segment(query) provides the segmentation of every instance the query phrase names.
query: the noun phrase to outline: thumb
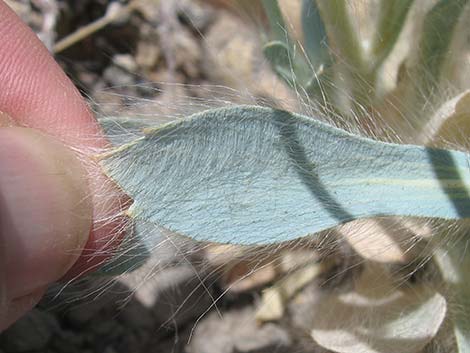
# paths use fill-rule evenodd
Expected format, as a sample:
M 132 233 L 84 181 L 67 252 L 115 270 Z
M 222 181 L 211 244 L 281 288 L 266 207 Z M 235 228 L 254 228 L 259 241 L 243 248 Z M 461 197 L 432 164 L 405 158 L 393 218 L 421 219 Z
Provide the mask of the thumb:
M 92 222 L 92 209 L 85 170 L 75 154 L 60 142 L 33 129 L 14 127 L 0 128 L 0 269 L 4 276 L 0 280 L 0 296 L 0 331 L 34 305 L 47 285 L 61 278 L 76 261 L 88 239 Z

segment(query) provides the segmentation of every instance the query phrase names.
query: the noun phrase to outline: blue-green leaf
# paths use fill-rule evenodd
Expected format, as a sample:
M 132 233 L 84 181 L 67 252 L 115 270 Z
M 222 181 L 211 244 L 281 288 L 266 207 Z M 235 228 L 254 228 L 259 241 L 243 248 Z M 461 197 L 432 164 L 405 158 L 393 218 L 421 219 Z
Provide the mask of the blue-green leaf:
M 268 42 L 263 48 L 264 55 L 267 58 L 276 74 L 285 81 L 293 88 L 300 86 L 302 93 L 309 89 L 315 75 L 314 71 L 305 58 L 304 53 L 296 49 L 297 47 L 295 43 L 290 37 L 285 25 L 283 17 L 277 0 L 263 0 L 262 3 L 269 21 L 271 32 L 272 41 Z
M 339 55 L 341 61 L 348 65 L 349 70 L 364 74 L 367 67 L 364 49 L 360 40 L 359 34 L 353 22 L 352 16 L 348 8 L 348 0 L 323 0 L 316 2 L 328 36 L 328 42 L 330 46 L 335 48 L 336 54 Z
M 289 51 L 289 47 L 285 43 L 278 41 L 273 41 L 266 44 L 263 49 L 265 57 L 269 60 L 272 67 L 276 74 L 292 87 L 299 85 L 304 88 L 308 86 L 312 80 L 313 76 L 312 72 L 302 57 L 298 57 L 295 52 Z
M 199 241 L 244 244 L 264 244 L 287 241 L 312 234 L 358 218 L 393 215 L 456 219 L 470 216 L 470 177 L 468 155 L 462 152 L 434 149 L 417 146 L 390 144 L 359 137 L 304 116 L 274 109 L 246 106 L 207 110 L 184 120 L 145 130 L 145 136 L 101 156 L 101 162 L 107 174 L 112 178 L 135 200 L 128 213 L 134 219 L 153 223 Z
M 462 16 L 465 12 L 464 7 L 468 4 L 468 0 L 439 0 L 426 15 L 424 21 L 422 28 L 422 35 L 417 47 L 417 60 L 410 65 L 408 82 L 409 92 L 406 97 L 406 106 L 421 111 L 422 109 L 442 103 L 443 95 L 439 95 L 448 83 L 442 76 L 443 70 L 448 60 L 456 55 L 464 55 L 449 52 L 450 45 L 453 39 L 457 25 Z M 422 119 L 416 120 L 410 120 L 415 129 L 422 129 L 429 114 L 425 114 Z M 419 90 L 414 88 L 419 86 Z
M 289 43 L 291 42 L 288 35 L 285 23 L 283 18 L 282 13 L 277 0 L 262 0 L 262 4 L 269 22 L 271 32 L 271 36 L 273 40 L 277 40 L 283 42 Z
M 452 39 L 456 26 L 465 6 L 469 0 L 440 0 L 430 11 L 425 18 L 423 26 L 423 36 L 420 45 L 420 63 L 422 71 L 418 74 L 425 74 L 428 80 L 427 85 L 435 85 L 439 79 L 443 63 L 448 55 L 448 49 Z
M 321 18 L 319 9 L 315 0 L 303 0 L 302 5 L 302 26 L 305 48 L 310 62 L 313 67 L 315 72 L 318 72 L 323 68 L 330 65 L 332 59 L 330 56 L 327 36 L 325 27 L 322 18 Z

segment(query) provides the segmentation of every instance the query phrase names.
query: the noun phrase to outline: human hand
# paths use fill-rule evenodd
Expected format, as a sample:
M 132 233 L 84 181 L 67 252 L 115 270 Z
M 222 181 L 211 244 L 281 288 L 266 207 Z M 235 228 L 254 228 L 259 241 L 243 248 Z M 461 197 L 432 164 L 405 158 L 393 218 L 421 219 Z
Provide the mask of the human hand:
M 36 304 L 44 293 L 48 285 L 64 277 L 70 279 L 92 270 L 99 266 L 119 242 L 124 220 L 120 215 L 125 200 L 101 173 L 99 168 L 90 158 L 91 154 L 104 148 L 107 143 L 82 97 L 33 32 L 0 0 L 0 113 L 0 151 L 0 331 L 6 328 Z

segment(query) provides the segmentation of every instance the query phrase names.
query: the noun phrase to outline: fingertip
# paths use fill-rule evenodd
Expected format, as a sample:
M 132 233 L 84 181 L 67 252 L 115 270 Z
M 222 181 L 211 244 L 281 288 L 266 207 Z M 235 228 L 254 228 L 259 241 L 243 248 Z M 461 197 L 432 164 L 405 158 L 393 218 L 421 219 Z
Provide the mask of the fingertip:
M 3 243 L 7 301 L 28 294 L 61 278 L 75 263 L 88 239 L 92 223 L 92 206 L 86 172 L 75 154 L 60 142 L 33 129 L 13 127 L 0 129 L 0 164 L 2 168 L 0 175 L 0 231 Z
M 103 175 L 99 166 L 92 156 L 97 152 L 106 148 L 107 141 L 83 98 L 78 91 L 33 32 L 0 0 L 0 109 L 12 116 L 16 124 L 45 132 L 67 146 L 79 151 L 83 158 L 82 162 L 87 172 L 91 199 L 93 204 L 93 214 L 94 224 L 80 258 L 71 273 L 84 273 L 94 269 L 103 262 L 120 242 L 123 233 L 115 230 L 123 227 L 123 221 L 115 216 L 122 212 L 125 196 Z
M 24 296 L 19 297 L 14 299 L 9 302 L 7 307 L 4 307 L 3 313 L 0 307 L 0 333 L 6 329 L 19 319 L 35 306 L 40 300 L 46 291 L 46 287 L 36 289 L 36 290 Z

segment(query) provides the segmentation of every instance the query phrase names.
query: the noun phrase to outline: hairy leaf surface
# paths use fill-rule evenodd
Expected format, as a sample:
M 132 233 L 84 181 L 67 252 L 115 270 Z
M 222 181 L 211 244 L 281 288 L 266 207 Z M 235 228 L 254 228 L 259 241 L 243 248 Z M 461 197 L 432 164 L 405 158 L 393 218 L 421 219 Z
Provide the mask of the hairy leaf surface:
M 467 192 L 470 182 L 467 154 L 461 152 L 379 142 L 354 135 L 304 116 L 274 109 L 248 106 L 239 106 L 205 111 L 184 120 L 145 130 L 144 136 L 102 156 L 102 163 L 107 173 L 135 200 L 128 213 L 137 220 L 149 221 L 163 227 L 200 241 L 243 244 L 263 244 L 287 241 L 312 234 L 358 218 L 393 215 L 443 218 L 450 219 L 468 217 L 470 213 L 470 202 Z

